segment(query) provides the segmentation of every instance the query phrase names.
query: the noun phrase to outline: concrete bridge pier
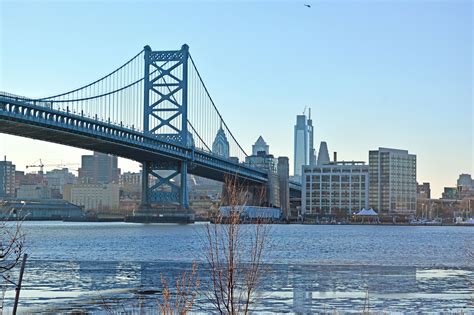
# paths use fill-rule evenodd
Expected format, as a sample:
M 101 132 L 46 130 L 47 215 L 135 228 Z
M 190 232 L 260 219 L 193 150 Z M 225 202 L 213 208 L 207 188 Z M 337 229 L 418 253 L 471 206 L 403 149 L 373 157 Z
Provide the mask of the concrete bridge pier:
M 223 206 L 234 205 L 265 206 L 276 207 L 280 207 L 279 184 L 278 175 L 273 173 L 268 173 L 268 182 L 260 184 L 242 180 L 229 181 L 223 185 L 221 203 Z

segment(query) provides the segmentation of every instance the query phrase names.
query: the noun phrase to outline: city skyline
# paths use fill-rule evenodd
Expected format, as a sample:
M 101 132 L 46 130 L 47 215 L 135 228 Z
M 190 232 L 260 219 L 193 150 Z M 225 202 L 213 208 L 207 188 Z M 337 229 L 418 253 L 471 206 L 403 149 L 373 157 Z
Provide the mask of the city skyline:
M 453 185 L 459 173 L 473 173 L 471 77 L 469 73 L 470 31 L 462 30 L 472 22 L 470 3 L 461 1 L 450 5 L 446 3 L 401 4 L 379 3 L 319 3 L 310 10 L 293 3 L 276 3 L 269 8 L 260 4 L 202 4 L 197 6 L 167 3 L 167 7 L 178 7 L 187 18 L 192 19 L 192 10 L 202 13 L 211 7 L 218 21 L 228 20 L 223 26 L 234 38 L 207 31 L 213 24 L 205 21 L 195 30 L 180 28 L 157 38 L 156 33 L 139 31 L 139 20 L 128 32 L 141 34 L 136 38 L 124 41 L 116 35 L 125 29 L 118 23 L 128 10 L 142 10 L 145 4 L 133 6 L 123 3 L 113 8 L 94 2 L 89 19 L 105 19 L 118 29 L 104 29 L 88 39 L 78 33 L 83 28 L 88 28 L 87 23 L 66 19 L 75 9 L 85 14 L 87 7 L 76 2 L 67 7 L 58 4 L 54 13 L 38 3 L 2 3 L 2 46 L 0 89 L 28 96 L 44 96 L 79 86 L 109 72 L 146 44 L 158 49 L 174 49 L 187 41 L 194 57 L 198 60 L 225 118 L 248 153 L 253 142 L 262 134 L 276 156 L 288 156 L 292 166 L 294 117 L 302 112 L 305 106 L 312 106 L 316 137 L 314 142 L 328 141 L 330 152 L 337 151 L 341 160 L 368 160 L 368 151 L 382 146 L 405 149 L 418 155 L 418 182 L 431 182 L 434 197 L 440 197 L 443 187 Z M 78 162 L 81 155 L 91 152 L 1 134 L 0 151 L 20 169 L 40 158 L 46 161 Z M 293 38 L 288 45 L 301 48 L 309 46 L 313 60 L 308 61 L 308 51 L 302 51 L 292 67 L 284 67 L 285 77 L 301 76 L 307 80 L 299 83 L 311 92 L 294 95 L 291 91 L 298 86 L 292 83 L 285 89 L 271 76 L 279 58 L 293 50 L 279 42 L 279 36 L 267 27 L 273 23 L 281 23 L 286 26 L 284 35 Z M 236 19 L 230 15 L 229 8 L 248 13 L 249 26 L 256 29 L 256 37 L 265 38 L 264 43 L 245 37 L 235 29 Z M 239 64 L 241 58 L 258 72 L 253 83 L 238 83 L 249 76 L 237 65 L 229 63 L 229 59 Z M 381 31 L 369 28 L 380 24 L 393 33 L 389 43 L 380 40 Z M 28 23 L 19 27 L 14 21 L 20 10 L 25 19 L 37 24 L 37 29 L 31 29 Z M 140 169 L 136 163 L 120 160 L 119 167 L 126 171 Z M 59 47 L 53 39 L 59 34 L 75 33 Z M 337 21 L 347 23 L 326 31 L 333 36 L 322 34 L 320 29 Z M 257 49 L 253 56 L 242 55 L 248 41 Z M 303 25 L 314 32 L 309 39 L 297 32 Z M 100 37 L 112 31 L 109 45 L 98 45 Z M 358 25 L 367 14 L 364 9 L 379 15 Z M 338 53 L 341 48 L 354 48 L 355 56 Z M 243 96 L 231 92 L 236 84 L 248 93 Z M 31 59 L 29 49 L 39 45 L 43 47 Z M 367 47 L 353 46 L 360 34 Z M 273 50 L 275 56 L 265 61 L 265 49 Z M 398 25 L 399 16 L 407 17 L 407 26 Z M 209 40 L 198 35 L 200 30 L 214 42 L 208 48 Z M 115 12 L 117 17 L 105 16 L 106 8 Z M 418 28 L 412 35 L 409 26 L 416 21 Z M 441 18 L 448 22 L 441 27 L 434 24 Z M 24 80 L 25 73 L 40 80 Z M 426 32 L 433 27 L 438 37 Z M 320 38 L 329 47 L 319 47 Z M 92 63 L 90 69 L 84 70 L 82 65 Z M 56 23 L 63 23 L 61 29 L 55 29 Z M 289 15 L 279 19 L 281 11 Z M 341 86 L 347 95 L 337 92 Z M 162 19 L 166 20 L 165 15 L 155 12 Z M 251 115 L 238 115 L 247 110 Z M 45 70 L 53 68 L 54 75 Z M 55 14 L 55 19 L 44 18 Z M 72 43 L 72 38 L 82 43 Z M 405 52 L 410 49 L 418 54 Z M 416 83 L 418 90 L 410 86 Z M 68 75 L 69 68 L 74 75 Z

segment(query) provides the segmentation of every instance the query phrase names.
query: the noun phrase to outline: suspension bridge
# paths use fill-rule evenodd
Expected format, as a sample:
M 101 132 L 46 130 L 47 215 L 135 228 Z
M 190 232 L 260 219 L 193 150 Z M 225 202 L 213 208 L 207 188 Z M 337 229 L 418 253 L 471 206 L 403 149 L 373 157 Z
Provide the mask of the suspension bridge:
M 188 45 L 183 45 L 180 50 L 164 51 L 154 51 L 148 46 L 114 71 L 82 87 L 60 94 L 39 98 L 31 98 L 0 92 L 0 132 L 116 155 L 142 163 L 142 205 L 176 203 L 184 208 L 188 208 L 187 174 L 192 174 L 224 182 L 225 175 L 231 175 L 253 185 L 266 185 L 268 181 L 268 172 L 243 163 L 247 154 L 237 140 L 216 106 L 190 53 Z M 212 151 L 212 145 L 216 135 L 221 128 L 229 142 L 227 154 Z M 291 183 L 293 190 L 301 190 L 297 183 Z

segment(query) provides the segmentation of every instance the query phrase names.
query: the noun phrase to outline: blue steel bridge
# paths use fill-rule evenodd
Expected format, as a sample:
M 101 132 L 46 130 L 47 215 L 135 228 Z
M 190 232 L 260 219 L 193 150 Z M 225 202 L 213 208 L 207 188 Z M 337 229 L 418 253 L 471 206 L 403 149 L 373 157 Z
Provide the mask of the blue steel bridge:
M 174 203 L 188 209 L 187 173 L 224 182 L 225 175 L 232 175 L 251 185 L 265 185 L 269 182 L 267 172 L 242 163 L 247 155 L 226 123 L 213 100 L 198 70 L 186 44 L 180 50 L 166 51 L 154 51 L 148 46 L 124 64 L 109 74 L 84 86 L 64 93 L 42 98 L 30 98 L 0 92 L 0 132 L 116 155 L 142 163 L 143 169 L 142 205 Z M 211 149 L 216 133 L 222 127 L 229 142 L 230 158 L 213 153 Z M 302 188 L 296 183 L 291 183 L 291 189 L 296 192 Z

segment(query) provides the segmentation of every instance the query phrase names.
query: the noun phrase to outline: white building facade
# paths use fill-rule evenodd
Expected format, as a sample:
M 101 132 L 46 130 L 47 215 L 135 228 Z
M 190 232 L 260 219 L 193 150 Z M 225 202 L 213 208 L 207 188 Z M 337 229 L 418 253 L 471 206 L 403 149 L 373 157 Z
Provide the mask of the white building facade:
M 302 180 L 302 199 L 301 216 L 316 215 L 349 215 L 363 208 L 367 208 L 369 204 L 369 166 L 362 162 L 349 162 L 341 161 L 323 165 L 311 166 L 304 166 Z
M 110 184 L 83 184 L 65 185 L 64 190 L 63 199 L 68 201 L 76 205 L 83 206 L 85 210 L 115 210 L 119 208 L 120 189 L 118 184 L 108 183 Z

